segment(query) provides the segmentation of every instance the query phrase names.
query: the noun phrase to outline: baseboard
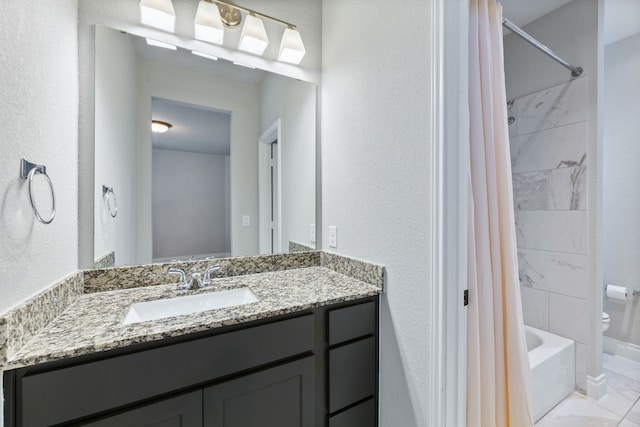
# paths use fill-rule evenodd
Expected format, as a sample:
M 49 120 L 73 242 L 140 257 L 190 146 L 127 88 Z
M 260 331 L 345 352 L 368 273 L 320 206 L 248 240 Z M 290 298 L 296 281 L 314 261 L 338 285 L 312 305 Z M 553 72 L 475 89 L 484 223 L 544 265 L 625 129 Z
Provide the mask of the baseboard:
M 587 396 L 592 398 L 598 400 L 605 396 L 607 392 L 607 381 L 604 372 L 597 377 L 587 376 Z
M 630 343 L 618 340 L 610 337 L 604 336 L 603 339 L 603 351 L 608 354 L 617 356 L 632 360 L 640 363 L 640 346 Z

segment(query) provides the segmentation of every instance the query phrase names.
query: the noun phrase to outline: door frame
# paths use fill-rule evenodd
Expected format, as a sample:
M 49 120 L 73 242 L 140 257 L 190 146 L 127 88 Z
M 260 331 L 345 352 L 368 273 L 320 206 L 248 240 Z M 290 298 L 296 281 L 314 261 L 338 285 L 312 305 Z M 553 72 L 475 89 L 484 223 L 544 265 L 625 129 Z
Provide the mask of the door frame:
M 432 31 L 431 36 L 432 77 L 431 82 L 432 140 L 431 175 L 433 184 L 432 205 L 434 209 L 431 223 L 432 245 L 432 274 L 431 323 L 430 398 L 427 406 L 429 425 L 451 427 L 466 426 L 466 381 L 467 311 L 463 303 L 463 293 L 467 286 L 468 217 L 469 211 L 468 199 L 469 149 L 468 74 L 468 32 L 469 10 L 468 1 L 434 0 L 431 4 Z
M 282 238 L 281 234 L 282 226 L 282 199 L 281 195 L 282 191 L 281 174 L 281 152 L 282 148 L 281 131 L 281 120 L 277 119 L 272 125 L 267 128 L 258 139 L 258 173 L 259 211 L 258 215 L 259 241 L 259 254 L 282 253 Z M 275 215 L 275 220 L 273 226 L 273 252 L 271 248 L 271 240 L 269 235 L 271 218 L 269 207 L 271 206 L 270 176 L 269 172 L 271 155 L 271 145 L 276 141 L 276 164 Z

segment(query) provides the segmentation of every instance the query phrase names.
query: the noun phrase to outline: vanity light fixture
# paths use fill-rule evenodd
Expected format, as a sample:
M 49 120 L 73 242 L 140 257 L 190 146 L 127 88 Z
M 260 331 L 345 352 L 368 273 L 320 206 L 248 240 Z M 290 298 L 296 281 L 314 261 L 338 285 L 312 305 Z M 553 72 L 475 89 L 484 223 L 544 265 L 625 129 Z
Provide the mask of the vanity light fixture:
M 157 28 L 173 33 L 175 30 L 175 26 L 176 14 L 171 0 L 140 0 L 140 10 L 141 22 L 142 24 Z
M 224 30 L 223 23 L 218 5 L 204 0 L 201 0 L 198 5 L 194 22 L 195 34 L 196 39 L 221 45 L 223 44 L 224 36 Z
M 218 57 L 204 53 L 192 50 L 191 53 L 194 55 L 198 56 L 212 60 L 218 60 Z
M 278 60 L 285 62 L 296 64 L 300 63 L 306 52 L 300 33 L 295 28 L 289 27 L 284 30 L 281 42 L 279 53 Z
M 157 133 L 164 133 L 168 131 L 172 126 L 170 123 L 162 121 L 156 120 L 152 120 L 151 128 L 152 132 Z
M 163 42 L 157 40 L 146 38 L 145 37 L 146 42 L 148 45 L 167 49 L 172 50 L 177 50 L 176 46 L 169 43 Z
M 278 56 L 279 61 L 295 64 L 300 64 L 306 53 L 305 47 L 300 34 L 295 25 L 253 10 L 220 0 L 199 0 L 197 7 L 194 22 L 194 38 L 206 42 L 223 45 L 225 29 L 234 29 L 243 22 L 238 49 L 247 52 L 258 55 L 262 55 L 269 44 L 269 40 L 263 20 L 269 20 L 285 27 L 281 41 Z M 143 24 L 174 33 L 176 16 L 171 0 L 140 0 L 140 6 L 141 20 Z
M 245 17 L 245 21 L 242 30 L 238 48 L 241 50 L 258 55 L 262 55 L 269 42 L 263 21 L 255 15 L 250 14 Z
M 269 43 L 263 20 L 270 20 L 285 27 L 280 46 L 278 60 L 295 64 L 299 64 L 306 53 L 305 47 L 300 34 L 295 25 L 250 9 L 246 8 L 220 0 L 201 0 L 198 6 L 194 23 L 196 30 L 195 38 L 201 40 L 219 44 L 222 44 L 223 35 L 214 40 L 213 36 L 208 40 L 202 36 L 205 31 L 202 26 L 207 26 L 206 31 L 224 31 L 224 27 L 232 29 L 237 27 L 243 19 L 243 11 L 245 15 L 238 48 L 240 50 L 258 55 L 262 55 Z M 222 26 L 217 20 L 221 20 Z

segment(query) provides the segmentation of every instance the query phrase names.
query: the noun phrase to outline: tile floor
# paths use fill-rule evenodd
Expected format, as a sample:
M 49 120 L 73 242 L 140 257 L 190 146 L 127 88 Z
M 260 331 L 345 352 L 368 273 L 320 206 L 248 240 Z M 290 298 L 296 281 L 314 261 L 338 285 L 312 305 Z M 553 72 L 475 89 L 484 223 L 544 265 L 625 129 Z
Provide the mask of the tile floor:
M 640 363 L 619 357 L 603 354 L 603 369 L 607 378 L 607 395 L 597 401 L 578 393 L 574 393 L 558 405 L 537 423 L 535 427 L 640 427 Z

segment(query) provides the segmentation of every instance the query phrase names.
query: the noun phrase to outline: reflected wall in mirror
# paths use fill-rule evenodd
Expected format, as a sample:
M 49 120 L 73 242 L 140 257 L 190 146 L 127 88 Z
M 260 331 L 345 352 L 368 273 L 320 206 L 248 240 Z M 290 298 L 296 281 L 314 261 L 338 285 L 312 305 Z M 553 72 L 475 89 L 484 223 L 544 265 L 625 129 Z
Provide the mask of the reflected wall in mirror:
M 288 251 L 291 242 L 310 248 L 316 247 L 310 240 L 310 226 L 315 223 L 315 177 L 316 85 L 275 74 L 196 56 L 183 49 L 172 50 L 148 46 L 144 39 L 97 25 L 95 35 L 95 186 L 94 257 L 97 266 L 125 265 L 225 255 L 239 256 Z M 165 134 L 152 136 L 151 120 L 167 121 L 173 125 Z M 102 185 L 113 189 L 118 206 L 117 216 L 113 217 L 108 209 L 115 201 L 103 196 Z M 226 134 L 228 153 L 213 147 L 224 143 Z

